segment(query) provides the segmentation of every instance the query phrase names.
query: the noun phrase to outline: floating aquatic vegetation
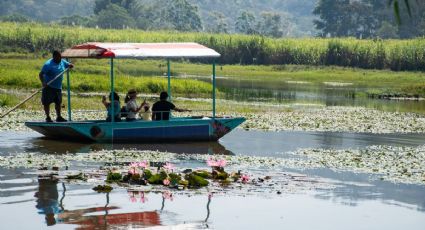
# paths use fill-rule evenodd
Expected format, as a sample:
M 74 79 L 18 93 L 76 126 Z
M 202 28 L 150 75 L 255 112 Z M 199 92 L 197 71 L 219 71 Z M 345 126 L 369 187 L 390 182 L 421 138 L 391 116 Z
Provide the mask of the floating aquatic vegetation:
M 163 164 L 169 171 L 163 168 L 155 172 L 156 166 L 151 166 L 142 170 L 139 168 L 138 173 L 126 175 L 115 186 L 136 189 L 143 189 L 143 191 L 162 191 L 168 189 L 177 189 L 182 192 L 184 188 L 196 188 L 200 193 L 212 191 L 224 193 L 235 190 L 244 195 L 248 192 L 261 193 L 265 192 L 274 194 L 278 191 L 288 192 L 320 188 L 325 189 L 333 186 L 314 177 L 302 182 L 294 179 L 293 173 L 282 173 L 282 167 L 290 168 L 295 167 L 300 168 L 308 166 L 308 161 L 298 161 L 294 159 L 279 159 L 264 157 L 234 156 L 224 156 L 219 160 L 222 166 L 224 161 L 226 168 L 230 173 L 218 170 L 216 175 L 208 171 L 209 166 L 204 163 L 211 157 L 209 155 L 193 154 L 178 154 L 154 151 L 120 150 L 112 151 L 98 151 L 81 154 L 46 154 L 22 153 L 3 157 L 0 163 L 0 167 L 13 168 L 21 167 L 39 169 L 41 165 L 45 167 L 59 167 L 59 171 L 52 172 L 44 170 L 35 171 L 39 174 L 45 174 L 54 173 L 55 177 L 62 179 L 68 183 L 75 183 L 96 184 L 117 181 L 113 178 L 118 178 L 117 173 L 122 174 L 132 172 L 129 168 L 136 163 L 145 161 L 150 163 L 157 162 L 173 162 L 171 173 L 170 164 Z M 188 171 L 187 166 L 179 167 L 182 162 L 185 166 L 189 162 L 194 166 Z M 84 175 L 84 180 L 76 181 L 79 174 Z M 73 180 L 68 180 L 66 175 L 72 175 Z M 273 177 L 274 181 L 265 179 Z M 144 181 L 147 183 L 132 183 Z
M 107 185 L 98 185 L 93 188 L 92 189 L 97 192 L 100 193 L 108 193 L 112 191 L 114 189 L 111 186 Z
M 296 131 L 319 131 L 342 132 L 379 133 L 421 133 L 425 132 L 425 116 L 412 113 L 386 112 L 358 107 L 353 107 L 331 106 L 329 107 L 317 108 L 277 112 L 273 111 L 261 114 L 256 114 L 252 113 L 243 115 L 248 119 L 241 125 L 245 129 L 259 129 L 273 131 L 295 130 Z
M 359 107 L 330 106 L 326 107 L 317 106 L 297 108 L 294 104 L 292 107 L 285 106 L 290 109 L 282 109 L 278 111 L 269 111 L 262 113 L 234 113 L 229 115 L 236 116 L 244 116 L 247 120 L 243 123 L 241 127 L 248 130 L 289 131 L 320 131 L 343 132 L 380 133 L 425 133 L 425 116 L 413 113 L 387 112 Z M 11 130 L 28 130 L 24 125 L 24 121 L 37 120 L 43 120 L 44 116 L 41 111 L 18 110 L 0 120 L 0 126 L 2 131 Z M 73 116 L 75 120 L 88 120 L 99 119 L 105 116 L 105 112 L 97 111 L 77 111 Z M 175 113 L 176 116 L 187 116 L 202 115 L 203 112 L 193 112 L 189 113 Z M 0 113 L 3 113 L 7 109 L 0 107 Z M 226 114 L 219 114 L 218 115 L 223 116 Z
M 348 170 L 358 172 L 377 174 L 383 179 L 396 182 L 425 184 L 425 146 L 413 147 L 372 146 L 365 149 L 347 149 L 343 150 L 327 149 L 302 149 L 297 151 L 296 153 L 306 156 L 325 167 L 340 170 Z

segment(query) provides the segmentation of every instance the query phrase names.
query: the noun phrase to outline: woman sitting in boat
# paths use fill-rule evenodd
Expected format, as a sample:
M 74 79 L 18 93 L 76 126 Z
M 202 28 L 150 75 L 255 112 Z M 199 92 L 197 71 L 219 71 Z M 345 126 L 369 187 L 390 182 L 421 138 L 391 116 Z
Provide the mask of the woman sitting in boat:
M 161 92 L 160 95 L 160 101 L 156 102 L 152 107 L 152 120 L 154 121 L 165 120 L 169 120 L 170 115 L 170 111 L 173 110 L 179 112 L 183 112 L 187 111 L 190 112 L 191 110 L 177 108 L 174 104 L 168 101 L 167 102 L 168 97 L 168 93 L 166 92 Z
M 144 101 L 139 107 L 137 104 L 136 99 L 137 97 L 137 93 L 135 89 L 130 89 L 127 94 L 125 100 L 126 105 L 125 108 L 127 114 L 126 115 L 126 121 L 135 121 L 136 119 L 136 115 L 143 107 L 146 103 L 146 101 Z
M 109 98 L 111 102 L 107 102 L 105 96 L 102 97 L 102 102 L 107 110 L 107 117 L 106 121 L 110 122 L 111 120 L 112 122 L 112 108 L 111 104 L 113 104 L 114 116 L 114 121 L 121 121 L 120 110 L 120 100 L 118 94 L 115 92 L 109 94 Z M 112 94 L 113 96 L 113 103 L 111 103 L 112 101 Z

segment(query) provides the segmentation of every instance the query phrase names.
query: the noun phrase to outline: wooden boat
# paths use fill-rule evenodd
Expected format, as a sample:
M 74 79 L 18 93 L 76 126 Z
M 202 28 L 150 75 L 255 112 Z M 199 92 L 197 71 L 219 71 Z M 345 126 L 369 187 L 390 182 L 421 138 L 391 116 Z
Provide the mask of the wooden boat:
M 212 115 L 207 117 L 175 117 L 171 116 L 170 120 L 154 121 L 147 121 L 139 120 L 131 122 L 115 122 L 117 121 L 107 122 L 104 120 L 82 121 L 72 121 L 70 89 L 70 75 L 68 70 L 66 75 L 68 86 L 68 122 L 26 122 L 25 125 L 49 138 L 74 141 L 115 142 L 138 142 L 161 141 L 216 141 L 245 121 L 244 117 L 216 117 L 216 103 L 215 60 L 212 63 L 212 82 L 213 86 L 212 95 Z M 149 58 L 163 58 L 167 60 L 168 84 L 168 94 L 171 95 L 171 82 L 170 59 L 209 58 L 214 59 L 220 57 L 220 54 L 211 49 L 196 43 L 85 43 L 66 50 L 62 53 L 62 58 L 108 58 L 110 61 L 110 70 L 111 92 L 114 92 L 114 58 L 121 58 L 146 59 Z

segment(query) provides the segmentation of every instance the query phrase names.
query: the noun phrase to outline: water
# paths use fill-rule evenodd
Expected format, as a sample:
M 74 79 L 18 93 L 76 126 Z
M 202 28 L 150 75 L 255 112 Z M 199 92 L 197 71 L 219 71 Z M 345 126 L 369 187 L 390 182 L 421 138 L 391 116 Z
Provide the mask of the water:
M 53 180 L 39 178 L 33 170 L 0 168 L 0 213 L 2 226 L 11 226 L 15 229 L 104 229 L 123 229 L 127 228 L 173 226 L 178 229 L 256 229 L 260 228 L 273 229 L 337 229 L 400 229 L 407 226 L 411 229 L 423 229 L 425 222 L 425 186 L 400 184 L 373 179 L 367 174 L 344 172 L 336 172 L 328 169 L 290 170 L 294 173 L 300 173 L 319 178 L 334 187 L 329 189 L 296 189 L 292 192 L 241 195 L 237 193 L 214 194 L 208 206 L 208 196 L 204 194 L 187 194 L 173 191 L 173 200 L 164 199 L 162 193 L 144 193 L 145 200 L 141 203 L 141 194 L 132 194 L 121 188 L 117 188 L 108 194 L 99 194 L 91 190 L 92 186 L 84 184 L 64 183 Z M 150 149 L 180 153 L 192 152 L 208 154 L 222 154 L 283 157 L 291 157 L 286 153 L 301 148 L 362 148 L 374 144 L 382 144 L 416 146 L 425 144 L 425 135 L 417 134 L 393 134 L 389 135 L 337 133 L 295 132 L 268 132 L 236 130 L 217 143 L 187 143 L 160 145 L 156 144 L 132 145 L 84 144 L 47 140 L 32 132 L 0 132 L 0 154 L 5 155 L 21 152 L 38 152 L 48 154 L 53 154 L 67 150 L 71 152 L 86 152 L 98 149 L 109 149 L 136 148 L 142 150 Z M 133 195 L 137 201 L 132 203 Z
M 413 100 L 395 100 L 375 99 L 366 97 L 366 92 L 376 90 L 381 91 L 386 89 L 376 88 L 369 88 L 364 86 L 350 85 L 334 86 L 325 84 L 304 82 L 297 83 L 280 80 L 269 80 L 265 81 L 260 79 L 254 79 L 250 80 L 235 78 L 219 78 L 216 82 L 219 90 L 224 93 L 224 98 L 230 100 L 254 102 L 272 102 L 289 104 L 296 103 L 319 104 L 329 106 L 358 106 L 386 111 L 408 112 L 425 113 L 425 101 L 421 100 L 417 101 Z M 209 79 L 199 78 L 200 80 L 209 81 Z
M 172 199 L 157 192 L 129 192 L 123 188 L 115 187 L 111 193 L 101 194 L 92 191 L 93 184 L 63 182 L 40 176 L 38 171 L 20 168 L 14 169 L 0 168 L 0 229 L 126 229 L 133 228 L 172 229 L 366 229 L 422 229 L 425 224 L 425 185 L 395 183 L 381 179 L 376 175 L 346 171 L 335 171 L 327 168 L 309 169 L 282 169 L 281 173 L 292 175 L 303 174 L 300 180 L 296 179 L 281 192 L 264 189 L 264 192 L 250 193 L 242 189 L 213 194 L 210 198 L 207 193 L 172 191 Z M 290 152 L 305 148 L 361 149 L 373 145 L 408 146 L 413 147 L 425 144 L 425 134 L 369 134 L 326 132 L 280 132 L 246 131 L 237 128 L 218 142 L 193 142 L 169 144 L 107 144 L 66 142 L 46 139 L 34 132 L 0 132 L 0 157 L 23 152 L 33 152 L 41 154 L 84 153 L 105 149 L 129 149 L 166 151 L 176 153 L 263 156 L 278 158 L 294 158 Z M 358 96 L 371 89 L 349 85 L 336 87 L 323 84 L 295 84 L 281 81 L 265 82 L 258 80 L 217 79 L 218 86 L 226 99 L 253 102 L 296 103 L 311 103 L 327 105 L 359 106 L 388 111 L 403 111 L 425 113 L 425 101 L 392 101 L 371 99 Z M 198 167 L 200 162 L 184 162 L 185 167 Z M 321 187 L 316 184 L 326 185 Z

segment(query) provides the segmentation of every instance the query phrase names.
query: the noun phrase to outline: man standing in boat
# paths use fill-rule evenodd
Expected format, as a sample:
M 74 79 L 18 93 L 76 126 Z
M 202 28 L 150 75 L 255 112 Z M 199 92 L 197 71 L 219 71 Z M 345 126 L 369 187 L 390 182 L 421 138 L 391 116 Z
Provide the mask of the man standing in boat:
M 56 122 L 64 122 L 68 121 L 61 116 L 62 90 L 63 73 L 58 78 L 57 76 L 61 73 L 67 68 L 73 68 L 73 64 L 70 63 L 62 59 L 60 52 L 55 50 L 52 54 L 52 58 L 45 62 L 39 74 L 39 78 L 43 85 L 42 96 L 41 101 L 43 105 L 46 117 L 46 122 L 52 122 L 50 115 L 50 104 L 54 103 L 57 117 L 56 118 Z M 56 80 L 52 81 L 56 76 Z

